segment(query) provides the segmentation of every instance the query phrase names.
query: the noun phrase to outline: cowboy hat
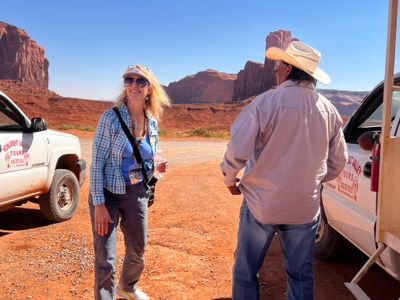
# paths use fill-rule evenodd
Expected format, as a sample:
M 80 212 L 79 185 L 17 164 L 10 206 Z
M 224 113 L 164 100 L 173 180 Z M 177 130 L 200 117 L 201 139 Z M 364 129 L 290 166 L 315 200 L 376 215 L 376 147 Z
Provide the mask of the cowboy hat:
M 267 49 L 266 53 L 266 57 L 273 60 L 281 60 L 307 73 L 319 81 L 325 84 L 329 84 L 331 81 L 330 76 L 324 71 L 318 67 L 320 61 L 321 55 L 319 51 L 304 43 L 300 41 L 292 41 L 289 45 L 286 50 L 276 47 L 271 47 Z

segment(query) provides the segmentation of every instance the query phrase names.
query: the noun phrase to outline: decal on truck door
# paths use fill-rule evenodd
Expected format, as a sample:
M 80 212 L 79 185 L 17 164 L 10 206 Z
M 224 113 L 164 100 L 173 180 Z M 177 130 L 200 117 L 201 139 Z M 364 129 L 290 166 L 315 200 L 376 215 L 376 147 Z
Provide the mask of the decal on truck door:
M 18 167 L 25 166 L 25 167 L 29 165 L 29 146 L 25 143 L 20 140 L 12 140 L 3 146 L 3 150 L 5 153 L 5 158 L 6 168 L 10 169 Z
M 362 170 L 360 163 L 353 156 L 349 156 L 345 168 L 336 179 L 338 184 L 337 185 L 338 191 L 343 194 L 355 201 L 357 201 L 358 184 L 359 180 L 359 176 Z

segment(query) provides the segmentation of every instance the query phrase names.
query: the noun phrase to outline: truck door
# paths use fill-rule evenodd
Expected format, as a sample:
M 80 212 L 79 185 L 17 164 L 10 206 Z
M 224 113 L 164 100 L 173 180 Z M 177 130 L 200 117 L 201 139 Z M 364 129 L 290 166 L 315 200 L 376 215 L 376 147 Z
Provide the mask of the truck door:
M 377 193 L 370 191 L 371 163 L 371 151 L 362 150 L 357 142 L 357 138 L 363 133 L 369 131 L 375 131 L 380 132 L 382 116 L 382 107 L 383 85 L 380 85 L 368 96 L 355 114 L 351 117 L 344 130 L 348 151 L 349 158 L 345 167 L 341 174 L 334 180 L 324 184 L 322 199 L 328 221 L 335 229 L 352 241 L 361 249 L 367 253 L 371 253 L 376 249 L 375 245 L 374 230 L 376 221 L 377 199 Z M 396 91 L 393 95 L 392 122 L 395 118 L 396 113 L 399 109 L 400 103 L 400 92 Z
M 44 189 L 47 175 L 47 150 L 46 143 L 43 132 L 30 133 L 25 118 L 15 107 L 13 103 L 0 96 L 0 180 L 1 184 L 0 195 L 0 202 L 3 205 L 10 203 L 30 195 L 32 196 L 38 193 Z

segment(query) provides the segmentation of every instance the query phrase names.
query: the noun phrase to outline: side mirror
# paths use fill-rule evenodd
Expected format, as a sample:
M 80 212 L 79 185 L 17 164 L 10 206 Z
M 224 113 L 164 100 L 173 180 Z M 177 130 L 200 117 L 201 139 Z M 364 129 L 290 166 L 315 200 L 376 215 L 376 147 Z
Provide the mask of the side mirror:
M 357 138 L 357 142 L 363 150 L 371 151 L 376 141 L 379 140 L 380 134 L 380 132 L 374 131 L 369 131 L 371 132 L 366 132 L 362 134 Z
M 30 131 L 33 132 L 37 132 L 47 130 L 47 125 L 44 119 L 40 117 L 36 117 L 31 119 L 31 124 Z

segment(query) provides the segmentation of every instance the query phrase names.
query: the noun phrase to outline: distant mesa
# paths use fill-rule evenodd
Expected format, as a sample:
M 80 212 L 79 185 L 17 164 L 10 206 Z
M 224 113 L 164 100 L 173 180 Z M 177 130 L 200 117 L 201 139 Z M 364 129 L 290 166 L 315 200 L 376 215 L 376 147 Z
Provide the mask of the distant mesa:
M 168 109 L 161 124 L 163 128 L 184 130 L 190 128 L 207 127 L 228 130 L 232 121 L 244 105 L 248 104 L 256 96 L 276 85 L 275 76 L 273 71 L 274 61 L 269 60 L 264 57 L 264 62 L 247 61 L 238 74 L 229 74 L 210 69 L 187 76 L 178 81 L 170 83 L 165 89 L 175 105 Z M 48 72 L 49 62 L 44 56 L 45 50 L 29 37 L 25 31 L 9 24 L 0 21 L 0 89 L 14 99 L 29 116 L 45 116 L 51 126 L 65 124 L 83 124 L 94 127 L 103 111 L 111 106 L 111 102 L 93 101 L 88 101 L 84 99 L 66 98 L 48 90 L 49 77 Z M 350 116 L 367 93 L 335 90 L 320 90 L 337 108 L 342 116 Z M 278 30 L 268 34 L 265 40 L 265 51 L 270 47 L 278 47 L 285 49 L 292 40 L 296 40 L 292 36 L 290 31 Z
M 224 102 L 241 101 L 266 91 L 276 84 L 275 74 L 273 73 L 274 62 L 265 58 L 263 63 L 250 61 L 246 62 L 243 70 L 240 70 L 238 74 L 229 74 L 212 70 L 203 71 L 186 77 L 178 81 L 170 83 L 165 89 L 174 103 L 215 103 Z M 282 30 L 278 30 L 268 34 L 266 41 L 265 51 L 270 47 L 278 47 L 284 49 L 288 46 L 290 42 L 297 39 L 292 37 L 290 31 Z
M 34 84 L 42 88 L 48 88 L 49 77 L 48 75 L 49 61 L 44 57 L 45 50 L 27 35 L 25 31 L 12 25 L 0 21 L 0 79 L 16 80 L 25 83 Z
M 171 83 L 165 88 L 170 98 L 172 99 L 173 103 L 211 103 L 230 102 L 232 97 L 232 91 L 237 75 L 235 74 L 231 74 L 215 71 L 217 70 L 207 69 L 209 70 L 199 72 L 193 75 L 189 75 L 178 81 Z
M 241 101 L 253 95 L 256 95 L 262 93 L 263 82 L 261 80 L 264 74 L 264 64 L 257 62 L 247 61 L 244 67 L 244 69 L 240 70 L 237 76 L 237 80 L 234 82 L 234 86 L 232 98 L 233 101 Z M 276 81 L 272 80 L 271 83 L 272 85 Z
M 369 93 L 365 91 L 350 91 L 340 90 L 322 89 L 318 89 L 318 91 L 332 102 L 340 114 L 340 115 L 349 117 L 360 105 L 365 96 Z
M 252 96 L 260 94 L 266 91 L 275 85 L 276 85 L 275 75 L 273 70 L 275 63 L 274 61 L 270 60 L 265 57 L 264 60 L 264 64 L 248 61 L 245 65 L 243 70 L 239 71 L 234 87 L 232 98 L 232 101 L 240 101 L 248 98 Z M 297 39 L 292 37 L 291 32 L 286 30 L 278 30 L 268 34 L 265 41 L 266 41 L 265 51 L 271 47 L 277 47 L 282 49 L 286 49 L 290 42 Z

